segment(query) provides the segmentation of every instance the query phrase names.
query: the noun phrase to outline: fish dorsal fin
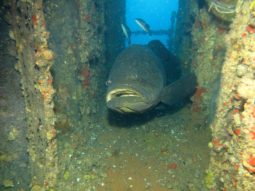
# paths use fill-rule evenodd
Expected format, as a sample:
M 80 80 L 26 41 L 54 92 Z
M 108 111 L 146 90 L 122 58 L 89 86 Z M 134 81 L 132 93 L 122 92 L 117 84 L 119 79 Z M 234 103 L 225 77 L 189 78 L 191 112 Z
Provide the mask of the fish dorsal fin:
M 148 47 L 157 55 L 164 67 L 165 72 L 166 70 L 167 80 L 167 84 L 169 84 L 180 78 L 181 74 L 181 64 L 179 59 L 172 53 L 158 40 L 153 40 L 148 43 Z
M 194 93 L 196 86 L 196 77 L 194 74 L 190 74 L 182 77 L 178 80 L 168 85 L 162 90 L 160 100 L 161 102 L 170 106 L 175 104 Z

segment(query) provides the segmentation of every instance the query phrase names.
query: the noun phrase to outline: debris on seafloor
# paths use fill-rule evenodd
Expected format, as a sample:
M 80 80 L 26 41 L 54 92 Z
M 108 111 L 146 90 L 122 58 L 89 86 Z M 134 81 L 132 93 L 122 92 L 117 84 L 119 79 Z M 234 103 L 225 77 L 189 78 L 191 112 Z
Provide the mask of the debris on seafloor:
M 14 141 L 17 137 L 19 134 L 19 132 L 16 127 L 12 127 L 10 133 L 9 131 L 8 138 L 6 138 L 10 141 Z
M 9 179 L 4 179 L 2 183 L 2 185 L 6 188 L 10 188 L 14 187 L 14 183 L 13 180 Z
M 90 83 L 90 79 L 91 75 L 90 70 L 88 65 L 83 66 L 83 69 L 81 70 L 79 78 L 82 82 L 83 89 L 84 87 L 85 89 L 89 87 Z
M 170 162 L 167 166 L 167 169 L 172 169 L 173 170 L 177 168 L 177 163 L 173 162 L 171 164 Z
M 202 97 L 204 93 L 207 93 L 207 89 L 203 87 L 197 87 L 195 92 L 193 96 L 192 97 L 192 101 L 193 101 L 192 105 L 192 109 L 190 109 L 194 112 L 198 112 L 201 111 Z

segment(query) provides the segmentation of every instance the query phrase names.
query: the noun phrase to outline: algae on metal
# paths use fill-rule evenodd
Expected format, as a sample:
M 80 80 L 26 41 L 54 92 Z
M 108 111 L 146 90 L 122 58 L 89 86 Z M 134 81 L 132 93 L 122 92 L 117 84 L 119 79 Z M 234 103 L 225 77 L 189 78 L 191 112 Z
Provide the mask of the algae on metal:
M 226 22 L 230 22 L 233 21 L 234 18 L 236 13 L 236 6 L 237 0 L 206 0 L 208 7 L 208 11 L 215 15 L 215 16 L 221 20 Z
M 190 52 L 192 59 L 185 56 L 183 58 L 184 62 L 188 63 L 192 62 L 192 69 L 196 72 L 198 80 L 198 86 L 197 91 L 193 97 L 193 106 L 194 112 L 200 112 L 209 123 L 205 124 L 205 127 L 211 126 L 212 136 L 212 141 L 208 144 L 211 149 L 211 161 L 205 181 L 210 190 L 254 190 L 254 174 L 255 170 L 254 163 L 254 141 L 253 136 L 255 120 L 254 113 L 255 83 L 252 71 L 254 71 L 254 42 L 255 34 L 254 1 L 206 1 L 208 6 L 201 5 L 192 15 L 194 19 L 192 30 L 192 35 L 184 37 L 189 39 L 190 44 L 186 44 L 182 43 L 180 51 L 178 55 L 183 56 Z M 177 31 L 185 30 L 186 26 L 182 25 L 177 26 Z M 189 9 L 178 14 L 182 14 L 191 15 Z M 229 3 L 230 6 L 218 7 L 223 3 Z M 228 14 L 232 16 L 228 18 L 222 18 Z M 229 26 L 230 20 L 234 22 Z M 224 10 L 231 7 L 230 11 Z M 232 14 L 233 9 L 236 15 Z
M 105 1 L 82 0 L 76 1 L 54 0 L 56 1 L 45 1 L 44 7 L 46 11 L 46 20 L 48 24 L 48 28 L 51 33 L 49 40 L 49 45 L 56 55 L 52 68 L 54 80 L 54 86 L 56 90 L 56 95 L 54 98 L 55 106 L 54 110 L 56 115 L 56 127 L 59 133 L 58 138 L 58 143 L 59 171 L 64 173 L 58 173 L 58 181 L 57 188 L 60 190 L 66 189 L 85 190 L 92 189 L 93 186 L 103 178 L 100 175 L 102 169 L 100 165 L 96 165 L 98 174 L 95 174 L 92 170 L 94 165 L 98 163 L 100 155 L 95 153 L 89 154 L 94 151 L 88 143 L 93 139 L 96 129 L 100 129 L 97 124 L 104 104 L 101 100 L 104 90 L 104 85 L 106 76 L 105 67 L 105 42 L 104 38 L 105 26 Z M 87 156 L 82 157 L 86 152 Z M 70 184 L 65 183 L 68 180 Z
M 254 133 L 255 117 L 254 113 L 255 109 L 254 100 L 255 96 L 254 63 L 254 58 L 255 44 L 253 43 L 255 39 L 255 30 L 251 28 L 255 23 L 255 19 L 250 8 L 252 4 L 252 1 L 238 1 L 237 8 L 237 14 L 231 25 L 231 29 L 225 38 L 227 50 L 222 70 L 221 77 L 220 90 L 217 102 L 216 116 L 211 125 L 213 139 L 212 142 L 213 146 L 211 154 L 211 161 L 209 171 L 213 172 L 215 175 L 216 184 L 215 189 L 235 190 L 254 190 L 255 172 L 255 167 L 253 162 L 255 150 L 254 149 Z
M 21 83 L 26 106 L 25 105 L 27 128 L 27 137 L 29 141 L 28 148 L 29 153 L 32 178 L 31 183 L 31 187 L 38 185 L 45 189 L 50 189 L 56 186 L 57 164 L 57 157 L 56 153 L 57 149 L 56 140 L 56 130 L 54 126 L 55 116 L 53 109 L 54 105 L 52 99 L 55 91 L 52 85 L 53 80 L 50 71 L 54 55 L 52 51 L 48 49 L 47 41 L 50 33 L 46 30 L 46 25 L 44 17 L 42 1 L 8 1 L 9 5 L 11 9 L 10 14 L 11 34 L 16 43 L 18 63 L 17 62 L 16 69 L 21 73 Z
M 104 186 L 106 164 L 103 160 L 119 156 L 119 146 L 113 151 L 112 147 L 115 143 L 123 144 L 123 137 L 131 139 L 134 135 L 140 142 L 138 152 L 145 151 L 143 157 L 150 157 L 157 151 L 163 152 L 161 158 L 168 161 L 172 151 L 167 149 L 171 142 L 165 134 L 165 139 L 160 139 L 165 147 L 155 146 L 159 134 L 167 130 L 167 135 L 176 134 L 168 123 L 164 124 L 157 119 L 148 125 L 146 130 L 124 131 L 123 135 L 112 131 L 112 127 L 105 123 L 105 115 L 99 123 L 98 119 L 106 111 L 100 98 L 104 90 L 105 62 L 104 53 L 105 43 L 104 34 L 106 25 L 105 21 L 105 1 L 79 0 L 69 4 L 64 1 L 40 1 L 13 1 L 10 5 L 13 14 L 9 15 L 13 29 L 9 35 L 16 40 L 19 61 L 17 67 L 21 74 L 21 82 L 26 103 L 27 124 L 28 131 L 30 163 L 32 170 L 31 190 L 54 190 L 73 189 L 80 190 L 85 189 L 96 190 L 96 186 Z M 222 20 L 229 21 L 233 19 L 232 8 L 237 1 L 207 1 L 209 6 L 199 5 L 198 1 L 189 1 L 181 0 L 176 35 L 176 52 L 183 62 L 182 69 L 194 71 L 198 78 L 198 88 L 193 97 L 193 104 L 191 108 L 192 112 L 184 112 L 183 116 L 189 115 L 193 124 L 194 116 L 202 119 L 195 126 L 205 130 L 210 124 L 213 138 L 209 144 L 211 151 L 211 163 L 204 181 L 208 188 L 212 190 L 253 190 L 255 168 L 254 131 L 255 108 L 254 103 L 254 44 L 254 17 L 255 5 L 254 1 L 238 1 L 235 11 L 236 16 L 230 29 L 228 23 L 216 19 L 212 12 Z M 183 188 L 193 190 L 203 185 L 189 183 L 183 187 L 179 185 L 171 185 L 166 180 L 163 185 L 172 188 Z M 1 153 L 0 160 L 7 162 L 11 161 L 15 156 L 5 153 Z M 9 133 L 9 141 L 15 141 L 18 135 L 14 130 Z M 115 142 L 110 144 L 105 132 L 111 139 L 113 134 L 118 135 L 121 139 L 109 140 Z M 164 121 L 173 124 L 174 120 L 170 118 Z M 124 148 L 129 154 L 133 154 L 130 148 Z M 183 124 L 178 122 L 174 125 L 180 128 Z M 195 168 L 190 168 L 183 166 L 189 172 Z M 155 134 L 155 128 L 163 130 Z M 194 131 L 194 137 L 202 131 Z M 222 17 L 231 14 L 231 19 Z M 192 165 L 192 159 L 185 161 Z M 226 8 L 222 3 L 230 4 Z M 182 151 L 186 152 L 186 144 Z M 65 9 L 67 14 L 62 15 Z M 71 6 L 73 11 L 68 10 Z M 225 9 L 231 7 L 230 11 Z M 200 178 L 202 173 L 198 172 Z

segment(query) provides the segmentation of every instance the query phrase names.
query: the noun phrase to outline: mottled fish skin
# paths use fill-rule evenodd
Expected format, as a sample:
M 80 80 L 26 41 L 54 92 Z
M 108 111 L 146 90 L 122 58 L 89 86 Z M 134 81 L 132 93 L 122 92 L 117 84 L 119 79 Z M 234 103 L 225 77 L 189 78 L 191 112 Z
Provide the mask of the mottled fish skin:
M 158 40 L 151 40 L 148 44 L 147 46 L 159 57 L 163 65 L 167 75 L 167 84 L 169 84 L 175 81 L 181 77 L 181 61 L 172 53 Z
M 193 93 L 196 87 L 196 76 L 193 74 L 188 74 L 183 76 L 171 83 L 167 85 L 167 79 L 165 66 L 169 60 L 165 55 L 167 53 L 167 49 L 162 48 L 163 44 L 159 42 L 152 41 L 147 46 L 137 45 L 133 45 L 123 50 L 117 58 L 110 72 L 108 81 L 109 81 L 106 98 L 107 107 L 112 110 L 122 113 L 142 113 L 152 108 L 161 102 L 171 106 L 171 105 L 175 104 Z M 172 79 L 174 77 L 168 76 Z
M 109 76 L 109 80 L 111 83 L 108 87 L 106 99 L 107 107 L 113 110 L 124 113 L 128 113 L 132 112 L 136 113 L 140 113 L 145 111 L 157 104 L 158 104 L 159 100 L 158 99 L 166 81 L 164 69 L 159 59 L 153 52 L 153 51 L 146 46 L 138 45 L 132 45 L 120 53 L 115 62 L 112 68 Z
M 142 31 L 143 30 L 150 35 L 151 35 L 150 26 L 143 20 L 139 18 L 136 18 L 135 21 L 138 25 L 141 29 L 142 27 Z
M 184 75 L 179 79 L 172 83 L 166 86 L 161 93 L 161 96 L 160 101 L 170 106 L 180 102 L 186 98 L 187 97 L 192 95 L 196 89 L 197 81 L 195 74 L 191 73 Z

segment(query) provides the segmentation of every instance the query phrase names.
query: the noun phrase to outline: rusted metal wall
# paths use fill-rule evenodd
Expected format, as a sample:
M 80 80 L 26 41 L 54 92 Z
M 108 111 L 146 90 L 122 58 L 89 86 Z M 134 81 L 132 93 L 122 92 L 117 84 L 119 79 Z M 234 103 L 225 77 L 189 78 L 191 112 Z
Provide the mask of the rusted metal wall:
M 30 163 L 32 174 L 32 178 L 31 182 L 32 188 L 51 188 L 56 184 L 57 164 L 57 157 L 56 153 L 57 149 L 56 140 L 56 130 L 54 126 L 55 118 L 53 110 L 54 104 L 52 100 L 55 91 L 52 85 L 53 80 L 50 71 L 54 57 L 54 55 L 52 51 L 48 49 L 47 41 L 50 33 L 47 31 L 43 11 L 42 1 L 38 1 L 10 1 L 9 5 L 11 8 L 9 21 L 12 25 L 12 29 L 10 32 L 16 42 L 16 46 L 18 55 L 18 62 L 16 66 L 21 75 L 21 83 L 26 106 L 27 136 L 29 142 L 28 146 L 28 150 L 30 158 Z
M 193 1 L 189 3 L 180 0 L 180 10 L 177 22 L 177 30 L 176 34 L 182 34 L 176 38 L 177 47 L 176 52 L 184 64 L 183 68 L 189 68 L 196 73 L 198 80 L 198 86 L 193 98 L 193 104 L 192 109 L 193 113 L 197 113 L 205 119 L 204 128 L 211 126 L 212 136 L 212 140 L 208 145 L 211 149 L 211 162 L 205 178 L 205 183 L 209 190 L 245 190 L 249 191 L 254 190 L 255 172 L 255 152 L 254 148 L 255 116 L 255 106 L 254 102 L 255 94 L 254 65 L 255 51 L 254 43 L 255 25 L 255 1 L 223 1 Z M 219 18 L 228 14 L 228 20 Z M 213 13 L 217 10 L 217 14 Z
M 79 190 L 82 185 L 72 181 L 75 173 L 77 174 L 76 167 L 79 168 L 73 158 L 78 152 L 80 146 L 86 148 L 85 144 L 91 137 L 91 131 L 97 127 L 97 122 L 104 108 L 104 91 L 106 78 L 105 49 L 105 1 L 81 0 L 74 1 L 64 0 L 50 0 L 45 2 L 44 8 L 48 28 L 51 33 L 49 40 L 49 45 L 55 53 L 54 63 L 52 67 L 52 71 L 54 79 L 54 86 L 56 90 L 56 94 L 54 98 L 56 119 L 56 126 L 58 133 L 58 143 L 59 171 L 57 189 L 60 190 L 66 189 L 68 190 L 75 189 Z M 67 186 L 66 174 L 70 174 L 70 182 Z M 81 168 L 88 169 L 85 163 Z M 88 189 L 91 185 L 86 185 Z M 86 162 L 89 159 L 85 158 Z M 65 173 L 65 179 L 63 176 Z
M 216 115 L 211 126 L 213 139 L 210 145 L 212 147 L 210 167 L 208 171 L 208 178 L 210 190 L 236 190 L 241 191 L 245 190 L 250 191 L 254 190 L 255 180 L 255 107 L 255 78 L 254 74 L 255 68 L 255 19 L 255 1 L 238 1 L 236 9 L 236 16 L 231 26 L 231 30 L 226 36 L 226 40 L 227 50 L 222 70 L 219 96 L 217 100 L 217 106 Z
M 54 99 L 55 103 L 55 109 L 57 117 L 56 126 L 63 133 L 71 129 L 87 127 L 92 123 L 94 114 L 100 112 L 99 110 L 100 106 L 98 100 L 102 98 L 104 84 L 105 80 L 105 47 L 104 49 L 105 41 L 105 11 L 105 1 L 78 0 L 76 1 L 60 0 L 62 1 L 45 1 L 45 12 L 48 28 L 51 33 L 49 40 L 49 45 L 55 53 L 54 63 L 52 69 L 54 80 L 54 86 L 56 89 L 56 95 Z
M 121 24 L 125 23 L 125 1 L 123 0 L 119 0 L 117 1 L 113 0 L 110 0 L 106 1 L 106 14 L 105 12 L 106 20 L 106 52 L 107 60 L 109 64 L 110 67 L 114 61 L 116 57 L 124 47 L 125 37 L 121 29 Z
M 17 58 L 16 45 L 13 39 L 13 35 L 10 31 L 11 27 L 8 23 L 10 16 L 8 13 L 10 7 L 6 5 L 3 1 L 0 1 L 0 5 L 1 9 L 0 14 L 0 125 L 0 181 L 1 183 L 0 190 L 8 189 L 11 190 L 19 190 L 21 189 L 28 190 L 28 186 L 30 182 L 30 173 L 28 169 L 28 164 L 27 144 L 26 135 L 25 110 L 25 103 L 20 86 L 20 76 L 14 67 L 17 62 Z
M 176 18 L 176 24 L 175 39 L 173 40 L 174 44 L 173 48 L 179 59 L 181 60 L 183 69 L 190 69 L 190 65 L 192 58 L 192 39 L 191 32 L 194 21 L 198 8 L 196 0 L 191 0 L 193 1 L 188 2 L 184 0 L 180 0 L 179 3 L 179 7 L 178 12 Z
M 71 129 L 86 129 L 91 127 L 93 122 L 99 114 L 100 105 L 98 99 L 102 100 L 103 91 L 102 84 L 104 84 L 105 68 L 102 64 L 105 62 L 104 34 L 105 30 L 105 2 L 88 0 L 66 1 L 17 1 L 14 0 L 6 2 L 10 8 L 8 16 L 8 21 L 11 25 L 12 29 L 9 34 L 15 41 L 18 54 L 18 61 L 16 68 L 20 72 L 22 89 L 25 99 L 28 147 L 31 170 L 31 190 L 54 190 L 57 185 L 58 174 L 69 163 L 63 164 L 64 158 L 61 158 L 61 162 L 58 160 L 59 156 L 57 142 L 57 137 Z M 64 10 L 66 14 L 63 16 Z

